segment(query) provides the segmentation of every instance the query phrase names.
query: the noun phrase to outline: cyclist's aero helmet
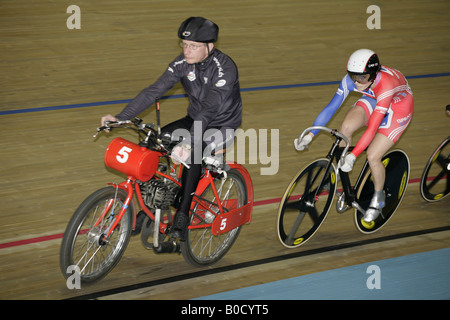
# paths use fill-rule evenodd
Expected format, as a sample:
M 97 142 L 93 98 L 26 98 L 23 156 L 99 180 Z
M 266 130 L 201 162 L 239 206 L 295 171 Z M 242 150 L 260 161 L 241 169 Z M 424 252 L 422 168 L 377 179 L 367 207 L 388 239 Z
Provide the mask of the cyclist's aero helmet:
M 379 72 L 381 68 L 381 65 L 377 54 L 371 50 L 367 49 L 360 49 L 356 51 L 349 57 L 347 65 L 347 71 L 351 77 L 353 75 L 359 75 L 370 74 L 369 81 L 373 81 L 375 79 L 377 72 Z
M 183 40 L 187 40 L 192 41 L 206 43 L 212 43 L 216 42 L 218 37 L 219 27 L 213 22 L 204 18 L 200 17 L 190 17 L 182 23 L 178 31 L 178 37 Z

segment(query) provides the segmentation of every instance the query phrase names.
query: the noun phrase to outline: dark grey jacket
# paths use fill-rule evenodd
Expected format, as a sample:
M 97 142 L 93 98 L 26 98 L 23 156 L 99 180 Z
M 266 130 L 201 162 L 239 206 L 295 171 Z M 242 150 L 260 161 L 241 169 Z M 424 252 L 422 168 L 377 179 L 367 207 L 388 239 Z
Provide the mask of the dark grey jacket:
M 168 68 L 156 82 L 143 90 L 116 116 L 120 120 L 124 120 L 131 119 L 139 114 L 155 103 L 155 98 L 162 96 L 177 83 L 181 81 L 190 102 L 187 111 L 188 115 L 194 120 L 202 122 L 202 127 L 203 131 L 211 127 L 225 127 L 235 129 L 241 124 L 242 114 L 242 102 L 241 98 L 237 67 L 232 59 L 217 49 L 213 49 L 209 57 L 201 63 L 191 65 L 186 62 L 182 53 L 170 63 Z

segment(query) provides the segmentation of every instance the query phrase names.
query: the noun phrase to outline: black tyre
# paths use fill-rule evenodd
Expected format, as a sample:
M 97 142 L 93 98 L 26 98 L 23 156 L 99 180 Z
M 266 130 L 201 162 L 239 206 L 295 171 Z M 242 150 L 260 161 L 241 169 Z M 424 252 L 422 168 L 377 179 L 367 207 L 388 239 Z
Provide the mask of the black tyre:
M 431 156 L 426 165 L 422 174 L 420 184 L 420 192 L 423 199 L 429 202 L 436 202 L 448 196 L 450 192 L 450 137 L 447 137 L 436 149 Z
M 296 248 L 303 244 L 312 237 L 319 228 L 325 219 L 328 213 L 333 200 L 336 189 L 336 177 L 334 165 L 327 159 L 320 159 L 311 163 L 297 173 L 288 186 L 281 200 L 277 216 L 277 222 L 278 238 L 285 247 L 290 248 Z
M 60 250 L 60 265 L 62 273 L 66 278 L 71 275 L 66 272 L 70 266 L 75 266 L 79 268 L 81 283 L 91 283 L 100 279 L 110 272 L 119 261 L 125 250 L 128 244 L 131 234 L 134 206 L 132 200 L 121 220 L 107 239 L 105 235 L 116 218 L 125 201 L 127 194 L 124 190 L 112 187 L 106 187 L 95 192 L 88 197 L 77 209 L 69 222 L 64 234 Z M 106 208 L 109 208 L 106 213 Z

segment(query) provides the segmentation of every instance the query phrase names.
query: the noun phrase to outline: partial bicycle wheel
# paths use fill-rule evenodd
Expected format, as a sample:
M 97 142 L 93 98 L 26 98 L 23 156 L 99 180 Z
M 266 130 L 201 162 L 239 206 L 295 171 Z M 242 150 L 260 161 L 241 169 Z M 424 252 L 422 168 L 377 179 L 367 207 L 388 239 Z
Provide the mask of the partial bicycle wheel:
M 99 190 L 90 195 L 78 208 L 69 222 L 64 234 L 60 250 L 60 265 L 62 273 L 66 278 L 71 275 L 66 272 L 70 266 L 75 266 L 79 268 L 81 283 L 91 283 L 100 279 L 112 270 L 119 261 L 125 250 L 129 241 L 131 235 L 133 212 L 134 214 L 134 204 L 131 202 L 121 220 L 117 225 L 108 238 L 105 237 L 120 211 L 124 203 L 127 196 L 127 192 L 121 189 L 112 187 L 107 187 Z
M 218 261 L 229 251 L 239 234 L 242 226 L 237 227 L 227 232 L 215 236 L 211 231 L 211 224 L 219 213 L 219 209 L 216 198 L 210 184 L 201 195 L 202 203 L 207 205 L 207 209 L 196 203 L 190 215 L 190 227 L 187 232 L 186 241 L 181 242 L 181 251 L 186 261 L 194 266 L 201 266 L 210 265 Z M 242 176 L 237 170 L 232 169 L 227 172 L 226 178 L 217 177 L 214 181 L 220 201 L 224 208 L 227 212 L 234 209 L 241 207 L 247 203 L 247 189 Z
M 429 202 L 435 202 L 440 200 L 449 195 L 450 191 L 450 135 L 438 146 L 429 159 L 423 171 L 420 183 L 420 192 L 423 199 Z
M 310 239 L 319 228 L 325 219 L 328 213 L 334 197 L 336 189 L 336 177 L 334 164 L 330 163 L 331 160 L 323 158 L 315 161 L 311 163 L 297 173 L 288 186 L 281 200 L 277 216 L 277 227 L 279 239 L 284 246 L 288 248 L 293 248 L 298 247 Z
M 385 199 L 386 204 L 381 213 L 374 221 L 368 223 L 363 220 L 363 214 L 357 209 L 355 209 L 355 222 L 356 226 L 361 233 L 368 234 L 374 233 L 387 223 L 394 214 L 401 202 L 405 194 L 409 180 L 410 168 L 410 163 L 407 154 L 401 150 L 392 150 L 385 155 L 382 159 L 386 172 L 385 184 L 384 189 L 386 198 Z M 360 206 L 365 210 L 369 209 L 370 202 L 374 192 L 374 185 L 369 165 L 366 161 L 361 174 L 361 177 L 355 187 L 357 200 Z

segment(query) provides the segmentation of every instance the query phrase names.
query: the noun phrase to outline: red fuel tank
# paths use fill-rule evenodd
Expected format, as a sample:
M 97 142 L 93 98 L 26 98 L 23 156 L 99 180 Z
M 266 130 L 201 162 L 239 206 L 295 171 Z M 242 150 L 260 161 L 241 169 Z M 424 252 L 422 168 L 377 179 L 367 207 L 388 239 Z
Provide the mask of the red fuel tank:
M 122 138 L 114 138 L 108 146 L 105 153 L 105 165 L 127 175 L 142 181 L 147 181 L 154 175 L 157 170 L 159 161 L 159 153 L 140 146 Z

